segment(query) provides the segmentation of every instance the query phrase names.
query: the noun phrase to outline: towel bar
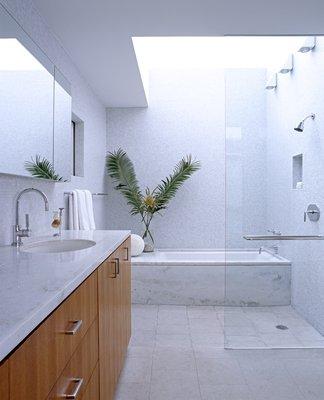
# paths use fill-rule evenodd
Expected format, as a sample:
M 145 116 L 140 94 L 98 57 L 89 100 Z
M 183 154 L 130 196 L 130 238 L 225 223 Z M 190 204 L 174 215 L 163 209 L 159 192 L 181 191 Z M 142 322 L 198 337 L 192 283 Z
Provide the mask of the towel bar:
M 92 196 L 108 196 L 108 195 L 107 193 L 103 193 L 97 192 L 99 193 L 92 193 Z M 71 190 L 70 192 L 64 192 L 64 195 L 72 195 L 72 194 Z
M 246 240 L 267 240 L 278 241 L 297 240 L 324 240 L 324 236 L 322 235 L 246 235 L 242 237 Z

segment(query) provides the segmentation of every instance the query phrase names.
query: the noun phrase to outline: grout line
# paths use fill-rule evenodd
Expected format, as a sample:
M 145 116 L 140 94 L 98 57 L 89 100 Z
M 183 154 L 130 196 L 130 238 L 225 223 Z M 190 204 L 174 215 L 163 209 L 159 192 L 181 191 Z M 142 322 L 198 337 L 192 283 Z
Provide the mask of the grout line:
M 158 322 L 158 318 L 160 307 L 158 304 L 155 320 L 156 324 L 155 322 L 154 339 L 154 345 L 151 359 L 150 376 L 149 389 L 148 396 L 148 400 L 151 400 L 152 379 L 153 371 L 153 366 L 154 358 L 156 347 L 156 341 Z M 152 400 L 154 400 L 153 398 Z
M 197 379 L 198 387 L 199 392 L 200 400 L 202 400 L 202 395 L 200 382 L 199 377 L 197 362 L 196 354 L 193 346 L 192 337 L 192 333 L 191 331 L 189 317 L 188 312 L 188 308 L 186 305 L 186 313 L 187 321 L 189 329 L 189 332 L 191 347 L 194 358 L 194 360 L 196 375 Z
M 295 379 L 294 375 L 290 373 L 290 372 L 286 366 L 284 361 L 286 360 L 283 360 L 283 365 L 284 369 L 289 377 L 293 380 L 291 381 L 294 382 L 303 399 L 307 400 L 307 399 L 304 395 L 304 394 L 301 389 L 298 383 L 298 380 Z

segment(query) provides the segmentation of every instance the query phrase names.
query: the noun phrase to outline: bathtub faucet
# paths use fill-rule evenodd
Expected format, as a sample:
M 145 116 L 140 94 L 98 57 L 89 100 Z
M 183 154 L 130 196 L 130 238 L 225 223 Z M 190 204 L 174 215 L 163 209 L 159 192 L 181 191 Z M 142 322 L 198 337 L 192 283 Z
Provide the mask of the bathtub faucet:
M 273 246 L 269 246 L 268 249 L 269 249 L 271 253 L 276 254 L 274 255 L 278 254 L 279 250 L 279 247 L 276 245 L 271 245 Z

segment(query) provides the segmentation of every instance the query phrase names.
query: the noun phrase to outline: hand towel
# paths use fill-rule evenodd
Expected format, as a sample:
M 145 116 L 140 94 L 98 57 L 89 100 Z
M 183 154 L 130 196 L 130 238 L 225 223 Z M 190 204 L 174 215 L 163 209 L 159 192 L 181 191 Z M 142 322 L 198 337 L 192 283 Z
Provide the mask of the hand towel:
M 72 191 L 70 196 L 69 197 L 69 229 L 72 230 L 78 230 L 80 229 L 79 224 L 79 213 L 78 206 L 77 195 L 76 191 Z
M 86 206 L 88 215 L 88 219 L 90 230 L 94 230 L 96 229 L 95 226 L 94 214 L 93 207 L 93 201 L 91 192 L 89 190 L 85 190 L 84 192 L 85 194 Z
M 90 227 L 88 213 L 86 202 L 86 198 L 85 191 L 83 190 L 75 190 L 77 199 L 78 211 L 79 230 L 90 230 Z

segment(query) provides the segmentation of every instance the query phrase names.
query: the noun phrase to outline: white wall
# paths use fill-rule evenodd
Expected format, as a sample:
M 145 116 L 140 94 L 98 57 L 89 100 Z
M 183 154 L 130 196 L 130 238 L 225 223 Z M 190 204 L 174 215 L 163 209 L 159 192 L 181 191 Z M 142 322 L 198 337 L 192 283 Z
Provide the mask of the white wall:
M 194 248 L 224 247 L 225 188 L 224 175 L 225 170 L 224 159 L 225 154 L 224 137 L 225 112 L 224 107 L 224 77 L 222 71 L 204 70 L 153 70 L 150 74 L 150 106 L 146 109 L 109 109 L 107 113 L 108 122 L 107 131 L 107 141 L 108 151 L 123 147 L 133 161 L 142 187 L 154 187 L 171 172 L 176 163 L 185 155 L 190 153 L 202 162 L 202 169 L 186 182 L 171 202 L 169 208 L 163 212 L 163 217 L 156 216 L 153 225 L 157 247 Z M 134 232 L 141 233 L 141 227 L 138 217 L 130 217 L 127 206 L 120 193 L 113 192 L 109 198 L 109 205 L 107 225 L 112 228 L 125 228 L 130 226 Z
M 25 178 L 0 175 L 0 205 L 1 209 L 0 240 L 0 245 L 9 244 L 12 240 L 12 227 L 14 223 L 14 198 L 21 189 L 32 186 L 44 190 L 49 198 L 51 212 L 64 204 L 63 191 L 77 187 L 82 188 L 88 188 L 93 191 L 104 191 L 104 161 L 106 146 L 106 113 L 104 107 L 90 88 L 57 40 L 46 26 L 31 0 L 1 0 L 1 2 L 14 16 L 32 38 L 44 51 L 72 84 L 72 103 L 73 112 L 81 118 L 85 124 L 85 178 L 74 178 L 71 183 L 57 184 L 45 182 L 30 178 Z M 31 194 L 22 201 L 22 215 L 28 211 L 31 216 L 31 226 L 34 234 L 47 230 L 50 226 L 51 213 L 45 213 L 40 198 L 35 194 Z M 98 227 L 105 227 L 105 217 L 106 201 L 103 197 L 95 200 L 95 216 Z
M 277 89 L 267 93 L 267 107 L 268 129 L 267 147 L 268 151 L 267 167 L 268 171 L 267 177 L 268 185 L 267 198 L 268 202 L 267 213 L 267 225 L 280 230 L 284 233 L 297 234 L 324 234 L 324 218 L 323 214 L 318 222 L 303 222 L 303 213 L 309 203 L 316 203 L 324 212 L 324 116 L 323 112 L 324 92 L 324 80 L 323 76 L 324 60 L 324 38 L 318 38 L 316 49 L 312 53 L 300 54 L 295 54 L 295 66 L 292 74 L 280 75 Z M 290 242 L 280 244 L 280 251 L 292 260 L 292 301 L 297 310 L 317 328 L 324 334 L 324 242 L 302 241 L 296 243 Z M 292 155 L 304 154 L 304 190 L 292 190 Z M 294 132 L 293 128 L 309 113 L 316 113 L 316 121 L 306 121 L 304 133 L 299 134 Z
M 109 109 L 107 115 L 107 146 L 110 151 L 119 147 L 125 149 L 133 161 L 142 187 L 148 186 L 155 187 L 163 177 L 169 174 L 176 163 L 184 154 L 191 153 L 202 162 L 202 169 L 185 184 L 162 217 L 157 216 L 153 226 L 157 247 L 190 248 L 225 248 L 225 212 L 226 210 L 226 245 L 232 247 L 247 246 L 242 239 L 242 235 L 251 229 L 263 229 L 265 221 L 264 204 L 265 189 L 259 180 L 264 176 L 265 162 L 265 95 L 264 90 L 265 70 L 226 70 L 226 100 L 225 96 L 225 76 L 223 70 L 151 70 L 149 83 L 150 105 L 148 109 Z M 131 224 L 133 232 L 142 233 L 138 217 L 130 217 L 126 203 L 120 194 L 110 190 L 107 226 L 114 228 L 126 228 Z M 225 117 L 227 126 L 241 128 L 243 138 L 232 143 L 236 149 L 226 149 L 226 173 L 231 173 L 227 178 L 227 201 L 225 210 Z M 253 157 L 245 157 L 243 148 L 253 148 Z M 250 106 L 245 110 L 247 102 Z

